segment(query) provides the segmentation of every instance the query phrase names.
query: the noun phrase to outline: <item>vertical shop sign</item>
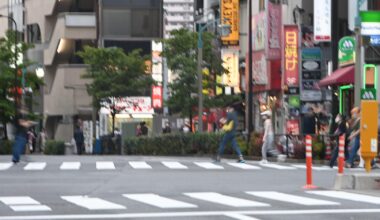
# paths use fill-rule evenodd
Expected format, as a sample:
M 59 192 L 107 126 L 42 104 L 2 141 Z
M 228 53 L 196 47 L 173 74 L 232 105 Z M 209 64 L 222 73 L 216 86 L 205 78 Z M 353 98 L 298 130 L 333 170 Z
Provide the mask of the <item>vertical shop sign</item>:
M 152 107 L 156 109 L 158 108 L 162 108 L 162 87 L 160 86 L 152 86 Z
M 162 43 L 160 42 L 156 43 L 155 41 L 152 41 L 152 52 L 151 71 L 152 77 L 155 81 L 160 82 L 162 82 L 162 59 L 161 55 L 162 51 Z
M 288 25 L 284 26 L 284 53 L 284 83 L 289 87 L 298 87 L 299 85 L 299 54 L 298 47 L 299 43 L 298 26 L 294 25 Z
M 239 43 L 239 22 L 240 24 L 239 17 L 239 0 L 221 0 L 221 24 L 230 25 L 230 33 L 228 36 L 224 36 L 221 38 L 224 45 L 238 45 Z
M 253 42 L 252 46 L 253 51 L 265 50 L 265 41 L 266 37 L 265 26 L 265 12 L 262 12 L 252 17 L 252 42 Z
M 260 51 L 258 52 L 253 52 L 252 59 L 253 80 L 255 84 L 260 85 L 264 85 L 268 84 L 268 66 L 267 61 L 265 57 L 265 53 L 264 51 Z
M 222 53 L 223 67 L 229 72 L 225 74 L 223 74 L 223 84 L 228 86 L 231 87 L 239 87 L 239 80 L 240 76 L 239 71 L 239 50 L 237 49 L 222 49 Z
M 267 59 L 280 59 L 281 57 L 281 38 L 282 16 L 282 12 L 281 5 L 275 4 L 268 2 L 267 19 L 267 31 L 268 41 L 266 45 L 266 51 Z
M 315 0 L 314 3 L 314 41 L 321 42 L 330 42 L 331 40 L 331 0 Z

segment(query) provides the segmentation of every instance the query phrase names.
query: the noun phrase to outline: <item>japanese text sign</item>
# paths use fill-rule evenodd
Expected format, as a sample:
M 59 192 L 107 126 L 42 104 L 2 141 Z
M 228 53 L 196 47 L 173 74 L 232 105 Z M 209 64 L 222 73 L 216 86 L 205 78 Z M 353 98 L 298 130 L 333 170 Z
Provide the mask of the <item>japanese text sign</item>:
M 299 42 L 298 27 L 294 25 L 286 25 L 288 26 L 284 26 L 284 79 L 285 79 L 284 83 L 289 86 L 294 87 L 298 87 L 299 85 L 299 53 L 298 48 Z
M 160 86 L 152 86 L 152 107 L 156 109 L 157 108 L 162 108 L 162 87 Z
M 227 36 L 223 36 L 222 39 L 222 43 L 225 45 L 238 45 L 239 43 L 239 22 L 240 24 L 239 17 L 239 0 L 221 0 L 221 24 L 230 25 L 230 29 L 231 31 L 229 35 Z

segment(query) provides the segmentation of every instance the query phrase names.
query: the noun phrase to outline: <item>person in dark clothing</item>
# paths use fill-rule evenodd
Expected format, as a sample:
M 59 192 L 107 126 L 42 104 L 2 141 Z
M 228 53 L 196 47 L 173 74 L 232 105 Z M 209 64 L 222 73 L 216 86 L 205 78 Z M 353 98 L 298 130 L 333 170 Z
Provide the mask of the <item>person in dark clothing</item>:
M 79 125 L 76 125 L 76 127 L 74 131 L 74 139 L 76 144 L 77 152 L 78 155 L 81 155 L 83 151 L 84 145 L 84 135 L 82 130 Z
M 146 126 L 146 122 L 142 122 L 140 123 L 141 129 L 141 135 L 144 136 L 148 135 L 148 127 Z
M 346 159 L 348 154 L 347 147 L 348 140 L 347 131 L 347 126 L 346 122 L 345 117 L 339 114 L 338 114 L 335 119 L 335 123 L 337 124 L 337 127 L 334 133 L 334 137 L 336 141 L 335 147 L 332 153 L 332 156 L 329 162 L 330 167 L 332 168 L 334 165 L 338 157 L 339 149 L 339 138 L 341 135 L 345 135 L 345 144 L 344 148 Z
M 310 107 L 305 115 L 303 119 L 303 133 L 306 134 L 312 135 L 315 134 L 316 121 L 316 117 L 314 112 L 312 108 Z
M 167 122 L 166 121 L 165 126 L 163 129 L 163 133 L 171 133 L 171 128 L 169 122 Z
M 15 138 L 12 150 L 12 162 L 16 164 L 20 161 L 20 156 L 25 149 L 25 147 L 27 143 L 27 139 L 28 135 L 27 134 L 28 130 L 33 124 L 33 122 L 25 119 L 22 110 L 17 113 L 17 114 L 14 119 L 14 123 L 16 132 L 15 133 Z
M 221 158 L 222 153 L 223 155 L 224 149 L 226 144 L 230 141 L 232 142 L 232 146 L 238 156 L 238 162 L 241 163 L 245 163 L 245 161 L 236 140 L 236 131 L 238 123 L 238 119 L 236 113 L 232 107 L 228 107 L 227 110 L 227 117 L 224 124 L 223 129 L 225 132 L 220 143 L 215 162 L 220 162 Z

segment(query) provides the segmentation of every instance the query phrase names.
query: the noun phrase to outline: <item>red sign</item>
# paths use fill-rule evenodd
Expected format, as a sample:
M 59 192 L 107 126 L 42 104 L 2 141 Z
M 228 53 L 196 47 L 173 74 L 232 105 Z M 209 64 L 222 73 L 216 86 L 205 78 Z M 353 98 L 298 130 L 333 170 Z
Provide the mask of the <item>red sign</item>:
M 156 109 L 158 108 L 162 108 L 162 86 L 152 86 L 152 107 Z
M 299 40 L 298 27 L 295 25 L 285 25 L 284 28 L 284 84 L 290 87 L 299 87 L 299 49 L 298 51 Z
M 299 120 L 295 119 L 291 120 L 287 120 L 286 124 L 286 128 L 287 134 L 294 135 L 299 135 L 300 131 L 299 122 Z

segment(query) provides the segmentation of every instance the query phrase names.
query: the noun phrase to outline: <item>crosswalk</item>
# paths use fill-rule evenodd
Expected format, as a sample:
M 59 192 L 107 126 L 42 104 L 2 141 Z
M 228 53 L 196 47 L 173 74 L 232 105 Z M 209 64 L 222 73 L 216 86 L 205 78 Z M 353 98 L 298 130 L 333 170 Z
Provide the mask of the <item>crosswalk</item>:
M 216 170 L 236 169 L 243 170 L 263 170 L 267 169 L 280 170 L 302 170 L 306 169 L 306 166 L 302 164 L 285 164 L 273 163 L 263 164 L 255 162 L 242 163 L 232 162 L 217 163 L 201 161 L 190 162 L 168 161 L 131 161 L 119 162 L 116 164 L 112 161 L 95 161 L 91 163 L 85 163 L 77 161 L 66 161 L 59 163 L 35 162 L 30 162 L 14 165 L 10 162 L 0 162 L 0 172 L 9 170 L 20 169 L 27 171 L 41 171 L 49 169 L 49 170 L 72 171 L 77 171 L 83 169 L 92 169 L 109 171 L 124 168 L 139 170 L 151 170 L 164 168 L 174 170 L 189 170 L 193 169 Z M 325 166 L 314 166 L 312 171 L 333 171 L 335 170 Z
M 292 205 L 295 209 L 304 207 L 325 208 L 344 208 L 344 206 L 358 206 L 362 205 L 367 208 L 372 204 L 375 209 L 380 203 L 380 197 L 365 195 L 357 193 L 329 190 L 319 190 L 315 191 L 297 192 L 288 193 L 275 191 L 252 191 L 238 192 L 231 195 L 226 193 L 212 192 L 184 192 L 177 195 L 164 195 L 153 193 L 134 193 L 118 194 L 111 197 L 108 194 L 106 199 L 98 197 L 94 195 L 58 195 L 52 199 L 50 198 L 46 201 L 37 201 L 37 199 L 29 196 L 14 196 L 0 197 L 0 208 L 9 212 L 44 212 L 59 211 L 60 207 L 74 206 L 76 210 L 86 210 L 90 211 L 103 210 L 127 210 L 134 209 L 129 207 L 146 206 L 146 209 L 154 207 L 158 209 L 169 210 L 181 209 L 190 210 L 208 209 L 212 206 L 217 210 L 222 210 L 227 207 L 240 209 L 243 208 L 267 209 L 273 207 Z

